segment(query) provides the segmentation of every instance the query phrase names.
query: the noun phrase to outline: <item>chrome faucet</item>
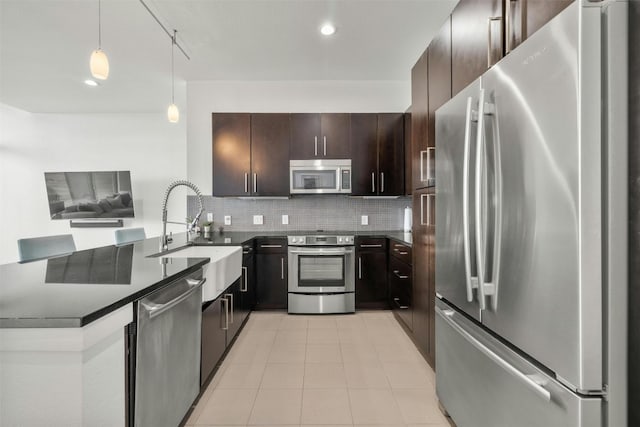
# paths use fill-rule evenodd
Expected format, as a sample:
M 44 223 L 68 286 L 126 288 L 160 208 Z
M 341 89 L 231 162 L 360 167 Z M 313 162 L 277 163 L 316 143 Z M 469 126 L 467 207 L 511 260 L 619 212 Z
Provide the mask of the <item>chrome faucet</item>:
M 162 208 L 162 219 L 163 225 L 162 234 L 160 240 L 160 251 L 168 250 L 168 241 L 166 231 L 166 227 L 167 223 L 187 225 L 187 243 L 189 240 L 189 234 L 196 226 L 203 211 L 203 202 L 202 195 L 197 186 L 190 182 L 185 180 L 179 180 L 171 183 L 165 193 Z M 191 188 L 196 194 L 198 198 L 200 208 L 194 219 L 190 222 L 184 222 L 186 223 L 179 222 L 167 221 L 167 204 L 171 191 L 178 186 L 185 186 Z

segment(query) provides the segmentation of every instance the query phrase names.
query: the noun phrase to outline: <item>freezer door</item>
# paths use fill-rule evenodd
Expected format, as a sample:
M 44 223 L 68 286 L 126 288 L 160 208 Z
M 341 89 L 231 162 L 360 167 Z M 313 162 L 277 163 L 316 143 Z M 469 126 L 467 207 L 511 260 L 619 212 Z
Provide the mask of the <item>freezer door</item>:
M 602 403 L 600 398 L 586 398 L 573 393 L 487 333 L 480 327 L 438 299 L 436 309 L 436 392 L 440 401 L 458 427 L 601 427 Z
M 547 367 L 572 388 L 585 392 L 602 389 L 602 297 L 601 152 L 599 128 L 600 116 L 588 117 L 582 90 L 587 73 L 579 73 L 579 62 L 588 60 L 578 53 L 578 14 L 580 5 L 576 2 L 537 32 L 485 74 L 482 79 L 486 112 L 479 120 L 485 161 L 482 176 L 482 222 L 484 281 L 495 287 L 487 293 L 487 309 L 482 312 L 482 324 Z M 589 16 L 583 18 L 584 31 L 599 33 L 599 23 L 588 30 Z M 599 82 L 589 89 L 598 97 Z M 498 244 L 491 243 L 496 235 Z
M 466 88 L 436 111 L 436 195 L 438 202 L 436 206 L 436 250 L 435 260 L 436 266 L 435 277 L 437 294 L 470 316 L 479 320 L 480 312 L 476 295 L 477 278 L 475 259 L 475 247 L 474 198 L 472 192 L 475 185 L 475 157 L 478 99 L 480 88 L 480 80 L 476 80 Z

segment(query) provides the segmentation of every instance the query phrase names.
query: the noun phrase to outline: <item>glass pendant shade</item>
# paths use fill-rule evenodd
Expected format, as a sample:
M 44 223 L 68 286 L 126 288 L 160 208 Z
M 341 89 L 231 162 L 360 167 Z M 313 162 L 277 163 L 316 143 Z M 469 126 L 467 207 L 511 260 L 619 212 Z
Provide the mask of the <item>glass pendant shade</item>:
M 102 49 L 97 49 L 92 52 L 90 59 L 90 68 L 92 76 L 97 79 L 104 80 L 108 79 L 109 70 L 109 66 L 108 59 L 106 55 Z
M 168 107 L 167 114 L 167 115 L 169 122 L 173 123 L 177 123 L 179 120 L 179 111 L 178 107 L 174 104 L 173 103 Z

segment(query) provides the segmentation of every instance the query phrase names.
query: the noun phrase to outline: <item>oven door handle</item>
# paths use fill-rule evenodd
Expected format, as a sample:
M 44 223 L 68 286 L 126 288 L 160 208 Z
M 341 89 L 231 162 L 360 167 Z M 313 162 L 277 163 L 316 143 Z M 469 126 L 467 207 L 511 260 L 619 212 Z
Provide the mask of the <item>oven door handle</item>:
M 289 250 L 289 253 L 298 255 L 298 254 L 319 256 L 330 255 L 341 255 L 352 254 L 353 252 L 352 250 L 334 251 L 323 251 L 311 250 L 307 251 L 293 250 Z

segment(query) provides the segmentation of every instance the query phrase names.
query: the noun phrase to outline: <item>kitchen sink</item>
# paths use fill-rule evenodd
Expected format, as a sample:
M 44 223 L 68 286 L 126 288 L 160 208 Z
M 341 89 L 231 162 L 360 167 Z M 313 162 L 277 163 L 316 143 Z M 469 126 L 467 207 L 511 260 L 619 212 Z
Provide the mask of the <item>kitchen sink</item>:
M 206 280 L 203 286 L 203 302 L 213 300 L 224 290 L 232 284 L 241 276 L 242 268 L 242 246 L 190 246 L 183 249 L 169 252 L 158 257 L 161 258 L 210 258 L 210 262 L 203 267 Z

